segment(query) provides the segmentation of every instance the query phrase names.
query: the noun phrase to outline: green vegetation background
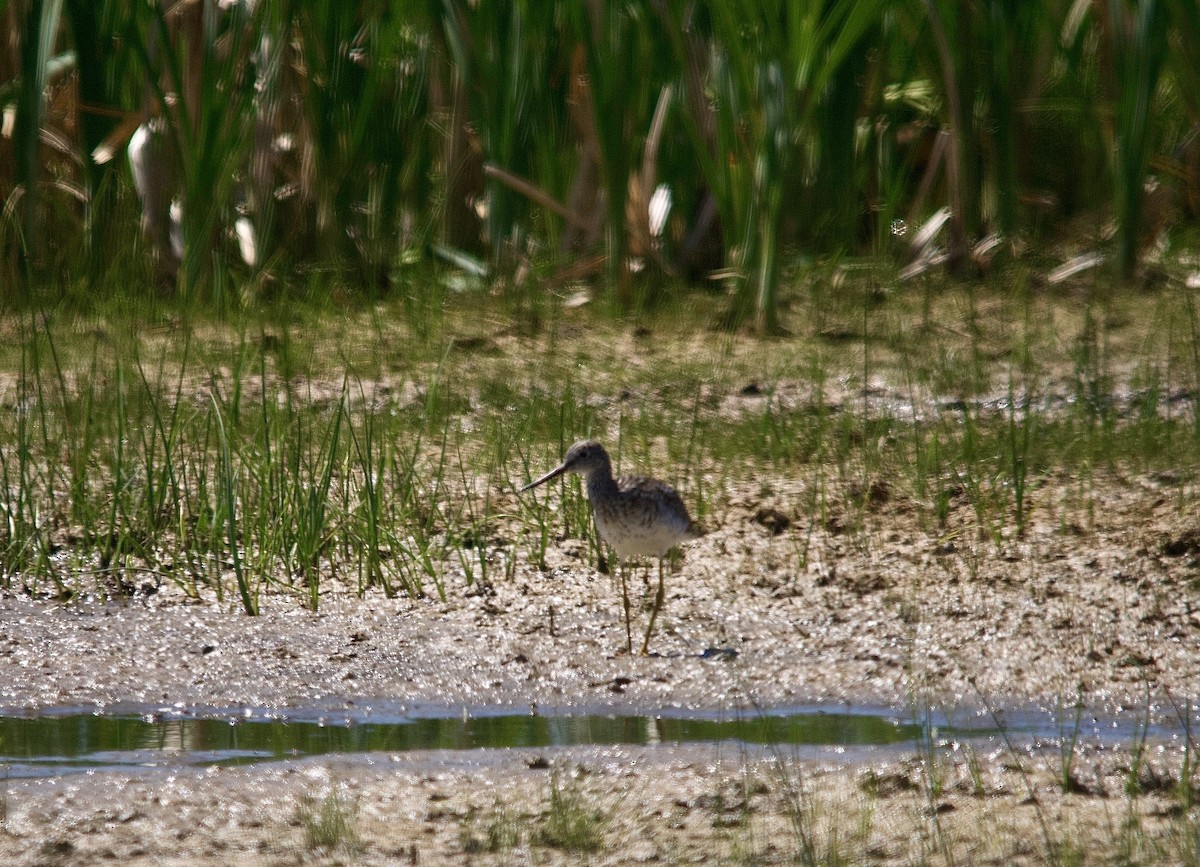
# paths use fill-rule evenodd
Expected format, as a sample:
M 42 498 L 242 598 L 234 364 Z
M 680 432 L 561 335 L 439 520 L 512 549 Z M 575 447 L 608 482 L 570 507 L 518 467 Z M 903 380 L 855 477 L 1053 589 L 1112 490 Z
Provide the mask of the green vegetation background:
M 512 492 L 581 436 L 602 436 L 620 464 L 671 478 L 701 521 L 731 486 L 777 477 L 799 482 L 805 499 L 788 537 L 799 568 L 835 500 L 853 531 L 887 498 L 910 500 L 923 528 L 940 535 L 964 511 L 984 545 L 1023 533 L 1047 479 L 1072 478 L 1078 495 L 1056 513 L 1088 527 L 1099 487 L 1130 474 L 1155 474 L 1184 512 L 1193 503 L 1200 441 L 1200 328 L 1189 247 L 1199 200 L 1200 4 L 1185 2 L 706 2 L 195 2 L 175 4 L 10 1 L 0 89 L 11 125 L 0 141 L 0 264 L 6 313 L 0 322 L 0 585 L 63 596 L 90 589 L 119 594 L 167 581 L 192 597 L 211 594 L 257 612 L 263 590 L 282 590 L 316 609 L 333 579 L 356 591 L 440 595 L 544 560 L 555 533 L 595 540 L 581 490 L 566 484 L 558 514 Z M 137 191 L 125 150 L 142 128 L 162 172 Z M 658 187 L 670 189 L 671 210 L 656 232 L 647 211 Z
M 1100 251 L 1117 277 L 1128 278 L 1172 236 L 1186 240 L 1200 204 L 1200 5 L 1190 0 L 967 0 L 830 0 L 513 2 L 284 0 L 166 3 L 77 0 L 14 0 L 5 4 L 8 35 L 0 55 L 6 134 L 0 141 L 0 263 L 6 300 L 86 300 L 153 290 L 220 308 L 276 295 L 401 295 L 434 264 L 495 288 L 533 280 L 549 287 L 584 278 L 628 307 L 668 282 L 700 282 L 728 293 L 731 318 L 775 330 L 790 273 L 814 260 L 869 254 L 902 266 L 931 248 L 908 246 L 930 217 L 948 208 L 936 245 L 951 273 L 968 279 L 1007 256 Z M 137 195 L 124 149 L 142 124 L 159 170 Z M 649 224 L 647 206 L 661 184 L 672 202 L 662 228 Z

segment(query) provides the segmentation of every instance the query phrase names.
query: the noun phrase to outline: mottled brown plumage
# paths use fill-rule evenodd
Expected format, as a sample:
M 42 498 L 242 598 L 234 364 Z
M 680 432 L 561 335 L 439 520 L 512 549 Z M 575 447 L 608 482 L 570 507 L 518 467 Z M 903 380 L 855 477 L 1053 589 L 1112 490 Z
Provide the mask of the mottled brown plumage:
M 656 479 L 641 477 L 624 477 L 614 480 L 610 458 L 601 444 L 595 441 L 581 441 L 571 447 L 560 465 L 520 490 L 526 491 L 568 472 L 584 475 L 586 492 L 593 509 L 594 520 L 600 536 L 615 552 L 621 561 L 641 557 L 653 557 L 659 559 L 659 579 L 656 597 L 642 649 L 643 654 L 647 653 L 651 634 L 664 597 L 662 560 L 673 547 L 685 540 L 700 535 L 678 493 L 669 485 Z M 624 569 L 621 574 L 626 623 L 628 650 L 632 652 L 629 597 Z

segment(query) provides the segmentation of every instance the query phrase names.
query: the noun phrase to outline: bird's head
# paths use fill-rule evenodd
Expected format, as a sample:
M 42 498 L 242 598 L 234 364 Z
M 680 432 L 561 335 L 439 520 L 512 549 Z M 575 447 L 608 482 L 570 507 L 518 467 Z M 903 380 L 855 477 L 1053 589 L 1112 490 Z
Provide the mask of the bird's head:
M 559 466 L 522 488 L 522 492 L 538 486 L 568 472 L 578 473 L 586 476 L 595 471 L 611 467 L 609 456 L 601 444 L 594 440 L 579 441 L 570 447 Z

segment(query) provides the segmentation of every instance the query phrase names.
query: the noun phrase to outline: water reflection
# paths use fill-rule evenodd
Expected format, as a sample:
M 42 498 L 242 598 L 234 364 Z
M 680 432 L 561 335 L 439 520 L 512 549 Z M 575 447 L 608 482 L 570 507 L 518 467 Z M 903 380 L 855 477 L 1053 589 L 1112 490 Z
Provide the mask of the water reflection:
M 0 762 L 9 763 L 11 773 L 20 767 L 48 773 L 69 768 L 166 763 L 236 763 L 335 753 L 394 752 L 437 749 L 458 750 L 587 745 L 632 745 L 736 741 L 751 744 L 822 745 L 891 745 L 914 741 L 922 734 L 918 726 L 881 715 L 808 713 L 779 716 L 756 714 L 727 718 L 585 715 L 541 716 L 527 714 L 439 717 L 330 725 L 325 722 L 260 719 L 173 717 L 149 713 L 142 715 L 116 716 L 85 714 L 33 717 L 0 717 Z

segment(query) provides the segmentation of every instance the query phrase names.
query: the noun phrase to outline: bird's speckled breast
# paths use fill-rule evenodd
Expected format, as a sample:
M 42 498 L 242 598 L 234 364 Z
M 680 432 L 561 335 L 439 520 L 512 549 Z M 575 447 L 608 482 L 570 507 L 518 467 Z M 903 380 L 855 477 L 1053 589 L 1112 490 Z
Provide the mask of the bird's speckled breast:
M 595 496 L 589 491 L 598 533 L 616 552 L 621 558 L 644 557 L 660 558 L 688 536 L 691 521 L 685 506 L 673 488 L 657 480 L 638 478 L 624 478 L 617 481 L 616 492 L 608 491 L 603 496 Z

